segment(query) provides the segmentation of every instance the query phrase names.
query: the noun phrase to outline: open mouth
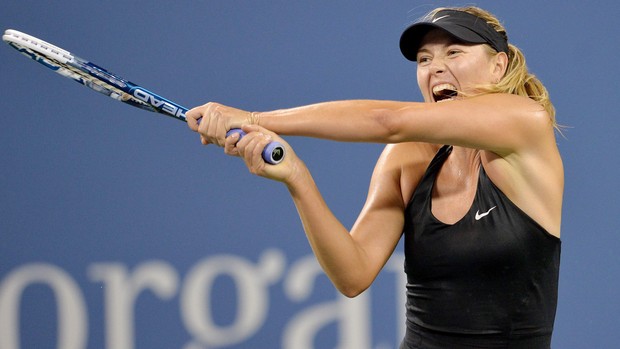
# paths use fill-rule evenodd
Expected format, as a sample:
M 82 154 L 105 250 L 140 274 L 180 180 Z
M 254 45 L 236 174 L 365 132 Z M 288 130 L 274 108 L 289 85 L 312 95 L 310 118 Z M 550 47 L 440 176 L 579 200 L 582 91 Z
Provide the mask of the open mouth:
M 447 100 L 451 100 L 458 96 L 457 88 L 454 85 L 446 83 L 434 86 L 432 91 L 435 102 L 439 102 Z

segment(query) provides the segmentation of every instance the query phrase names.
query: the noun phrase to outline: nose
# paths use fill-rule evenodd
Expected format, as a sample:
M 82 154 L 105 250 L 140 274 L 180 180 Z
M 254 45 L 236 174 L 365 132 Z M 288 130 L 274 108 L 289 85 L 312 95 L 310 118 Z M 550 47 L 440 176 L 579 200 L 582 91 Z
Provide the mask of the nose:
M 440 57 L 435 57 L 431 62 L 429 66 L 430 72 L 434 74 L 441 74 L 445 72 L 446 70 L 446 65 L 443 59 L 439 58 Z

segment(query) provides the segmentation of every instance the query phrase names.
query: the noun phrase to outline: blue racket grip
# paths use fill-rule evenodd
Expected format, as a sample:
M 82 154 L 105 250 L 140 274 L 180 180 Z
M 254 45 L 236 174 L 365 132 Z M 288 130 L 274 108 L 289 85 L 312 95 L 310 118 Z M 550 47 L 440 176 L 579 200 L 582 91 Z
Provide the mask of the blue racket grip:
M 262 157 L 264 161 L 270 164 L 276 164 L 280 163 L 283 159 L 285 155 L 285 149 L 283 145 L 278 142 L 272 141 L 265 146 L 262 153 Z M 229 130 L 226 134 L 226 138 L 236 133 L 239 134 L 239 140 L 247 134 L 241 129 L 236 128 Z

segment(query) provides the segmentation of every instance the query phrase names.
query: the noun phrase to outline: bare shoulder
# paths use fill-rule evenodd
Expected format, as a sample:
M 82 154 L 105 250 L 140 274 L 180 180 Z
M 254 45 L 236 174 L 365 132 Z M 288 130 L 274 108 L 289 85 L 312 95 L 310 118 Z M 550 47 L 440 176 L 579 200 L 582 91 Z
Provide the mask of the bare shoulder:
M 546 131 L 553 129 L 553 120 L 540 103 L 529 98 L 515 95 L 495 93 L 481 95 L 455 100 L 438 103 L 417 103 L 401 110 L 398 119 L 401 123 L 394 129 L 400 129 L 399 137 L 394 137 L 399 141 L 420 141 L 439 144 L 448 144 L 469 148 L 492 151 L 504 156 L 519 151 L 537 141 Z
M 496 126 L 501 126 L 500 134 L 504 147 L 487 149 L 483 151 L 482 162 L 490 178 L 510 200 L 552 234 L 559 237 L 560 231 L 562 200 L 564 184 L 564 173 L 561 156 L 557 147 L 554 120 L 541 104 L 527 97 L 507 94 L 490 94 L 470 99 L 474 103 L 480 102 L 491 106 L 501 112 L 504 121 Z
M 560 153 L 557 147 L 554 128 L 549 122 L 541 118 L 533 120 L 534 125 L 529 125 L 530 131 L 524 144 L 514 152 L 506 156 L 501 156 L 496 153 L 485 151 L 482 161 L 490 178 L 502 191 L 512 201 L 520 208 L 553 235 L 560 237 L 560 232 L 562 201 L 564 186 L 564 169 Z
M 545 110 L 539 103 L 532 99 L 527 97 L 513 94 L 505 93 L 489 93 L 487 94 L 483 94 L 464 99 L 465 100 L 501 105 L 504 108 L 508 107 L 512 107 L 527 108 L 526 110 L 534 111 Z
M 501 115 L 504 119 L 512 120 L 518 122 L 523 122 L 527 125 L 538 125 L 547 124 L 551 120 L 551 116 L 547 112 L 542 104 L 528 97 L 504 93 L 495 93 L 477 96 L 465 99 L 464 101 L 475 105 L 483 105 L 488 109 L 492 110 L 496 113 Z

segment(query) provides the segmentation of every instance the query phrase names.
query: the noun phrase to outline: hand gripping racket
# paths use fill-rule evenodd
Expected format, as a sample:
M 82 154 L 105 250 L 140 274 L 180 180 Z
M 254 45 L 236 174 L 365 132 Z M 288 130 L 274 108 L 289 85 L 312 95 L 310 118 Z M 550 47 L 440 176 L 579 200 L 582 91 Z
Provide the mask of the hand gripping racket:
M 185 113 L 188 109 L 104 69 L 90 62 L 80 58 L 63 49 L 32 36 L 23 33 L 18 31 L 9 29 L 5 31 L 2 39 L 21 53 L 62 75 L 107 96 L 135 107 L 149 111 L 163 114 L 182 121 L 186 121 Z M 263 149 L 262 156 L 266 163 L 277 164 L 285 157 L 284 147 L 279 142 L 271 142 Z M 239 133 L 240 139 L 246 134 L 240 129 L 230 129 L 226 136 L 229 136 L 234 133 Z

